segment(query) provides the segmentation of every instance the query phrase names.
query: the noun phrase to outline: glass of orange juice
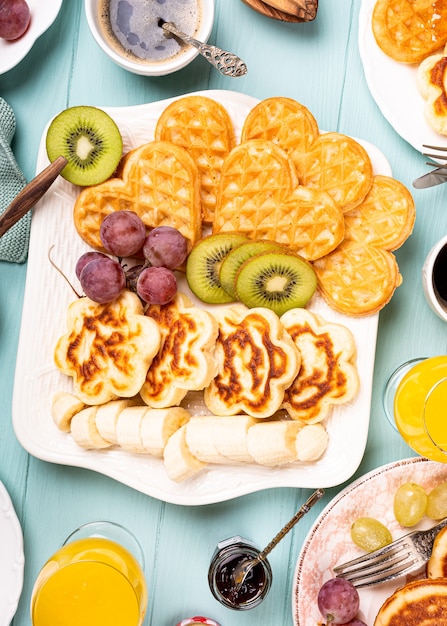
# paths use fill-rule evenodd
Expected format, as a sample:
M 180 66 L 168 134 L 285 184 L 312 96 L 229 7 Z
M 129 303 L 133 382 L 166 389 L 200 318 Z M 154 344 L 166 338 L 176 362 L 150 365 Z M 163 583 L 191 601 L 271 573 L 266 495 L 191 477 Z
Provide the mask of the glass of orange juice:
M 144 573 L 144 560 L 141 546 L 132 533 L 120 525 L 110 522 L 93 522 L 80 527 L 69 536 L 61 547 L 44 565 L 37 578 L 32 592 L 31 605 L 31 618 L 33 626 L 48 626 L 52 624 L 61 626 L 142 626 L 147 606 L 147 588 Z
M 447 355 L 415 360 L 398 368 L 388 383 L 388 389 L 395 389 L 393 405 L 393 411 L 395 424 L 402 437 L 414 451 L 423 456 L 432 460 L 447 463 Z

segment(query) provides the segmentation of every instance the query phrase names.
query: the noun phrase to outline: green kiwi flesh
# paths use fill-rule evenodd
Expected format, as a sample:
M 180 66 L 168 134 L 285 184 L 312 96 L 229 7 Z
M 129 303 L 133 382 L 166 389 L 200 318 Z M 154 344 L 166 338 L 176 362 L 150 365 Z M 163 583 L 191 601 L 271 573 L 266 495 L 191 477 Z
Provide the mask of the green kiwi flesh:
M 271 309 L 279 316 L 293 308 L 301 308 L 306 305 L 316 290 L 317 284 L 316 274 L 310 264 L 296 255 L 282 253 L 268 252 L 256 256 L 245 262 L 240 268 L 236 277 L 236 289 L 240 301 L 250 308 L 259 307 L 265 307 Z
M 46 138 L 46 147 L 48 158 L 52 162 L 60 156 L 64 156 L 69 161 L 60 174 L 73 185 L 88 186 L 98 184 L 105 181 L 115 172 L 122 155 L 123 146 L 122 137 L 117 125 L 107 112 L 95 107 L 87 106 L 75 106 L 62 111 L 53 119 L 48 128 Z
M 245 236 L 234 233 L 219 233 L 204 238 L 195 245 L 189 254 L 186 265 L 186 279 L 191 290 L 202 302 L 213 304 L 220 304 L 233 302 L 234 300 L 229 294 L 225 292 L 220 283 L 219 274 L 221 264 L 223 260 L 232 249 L 236 246 L 247 241 Z
M 258 241 L 251 241 L 240 245 L 231 250 L 221 264 L 219 276 L 222 287 L 235 301 L 238 297 L 235 286 L 235 281 L 237 273 L 242 264 L 253 256 L 269 251 L 279 251 L 283 250 L 281 245 L 273 241 L 262 240 Z

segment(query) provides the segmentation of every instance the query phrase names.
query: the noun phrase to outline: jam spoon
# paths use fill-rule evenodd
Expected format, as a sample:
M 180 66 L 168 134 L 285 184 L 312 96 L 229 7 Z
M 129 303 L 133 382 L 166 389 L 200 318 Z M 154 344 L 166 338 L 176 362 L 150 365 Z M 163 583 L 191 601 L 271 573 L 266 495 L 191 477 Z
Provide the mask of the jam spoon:
M 301 507 L 298 511 L 292 518 L 279 532 L 266 547 L 259 553 L 257 557 L 240 561 L 236 566 L 232 575 L 235 585 L 235 592 L 239 591 L 249 572 L 259 563 L 264 560 L 273 549 L 295 525 L 311 508 L 316 502 L 320 500 L 324 493 L 324 489 L 317 489 Z
M 160 18 L 157 24 L 163 28 L 165 36 L 174 36 L 197 49 L 201 55 L 205 58 L 222 74 L 226 76 L 237 77 L 244 76 L 247 72 L 247 66 L 237 55 L 223 50 L 215 46 L 206 44 L 197 40 L 177 29 L 176 25 L 172 22 L 167 22 Z

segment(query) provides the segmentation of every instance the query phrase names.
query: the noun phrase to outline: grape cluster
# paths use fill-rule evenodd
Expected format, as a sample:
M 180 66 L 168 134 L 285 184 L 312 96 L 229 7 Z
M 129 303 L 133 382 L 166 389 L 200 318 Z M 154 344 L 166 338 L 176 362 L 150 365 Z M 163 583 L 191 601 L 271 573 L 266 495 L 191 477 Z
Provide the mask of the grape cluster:
M 146 233 L 146 228 L 140 217 L 132 211 L 123 210 L 111 213 L 104 218 L 100 228 L 100 239 L 107 254 L 96 251 L 86 252 L 78 259 L 75 270 L 78 279 L 86 296 L 97 303 L 104 304 L 117 298 L 126 287 L 135 292 L 145 303 L 165 305 L 174 298 L 177 292 L 177 282 L 174 270 L 185 262 L 188 251 L 188 243 L 185 237 L 175 228 L 168 226 L 159 226 Z M 127 269 L 122 263 L 122 258 L 143 257 L 145 262 Z M 119 259 L 112 259 L 108 254 L 113 255 Z
M 447 482 L 443 482 L 439 484 L 427 493 L 423 487 L 413 482 L 409 482 L 400 486 L 397 490 L 394 496 L 393 507 L 395 518 L 402 526 L 414 526 L 422 520 L 424 516 L 434 520 L 439 520 L 447 517 Z

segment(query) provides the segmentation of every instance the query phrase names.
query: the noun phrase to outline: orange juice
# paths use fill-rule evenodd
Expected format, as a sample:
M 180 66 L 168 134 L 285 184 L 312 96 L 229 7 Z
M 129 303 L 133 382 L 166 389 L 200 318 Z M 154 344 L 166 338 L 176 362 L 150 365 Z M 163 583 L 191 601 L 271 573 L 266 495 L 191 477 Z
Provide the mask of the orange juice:
M 33 626 L 135 626 L 142 626 L 147 603 L 147 593 L 144 574 L 137 560 L 123 547 L 109 539 L 90 537 L 68 543 L 55 553 L 43 567 L 34 586 L 31 603 L 31 613 Z
M 396 425 L 404 440 L 419 454 L 432 460 L 447 463 L 447 356 L 430 357 L 419 363 L 406 373 L 399 384 L 394 401 L 394 414 Z

